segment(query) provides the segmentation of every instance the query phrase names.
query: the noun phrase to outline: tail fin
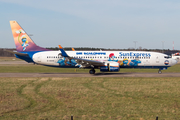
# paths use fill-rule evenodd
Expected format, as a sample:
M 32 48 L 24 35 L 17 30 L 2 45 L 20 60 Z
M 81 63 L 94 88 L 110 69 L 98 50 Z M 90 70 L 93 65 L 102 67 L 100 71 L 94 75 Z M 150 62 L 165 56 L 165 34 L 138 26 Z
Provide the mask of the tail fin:
M 19 52 L 34 51 L 49 51 L 48 49 L 37 46 L 28 35 L 16 21 L 10 21 L 10 25 L 12 30 L 13 38 L 14 36 L 14 41 L 16 46 L 16 50 Z

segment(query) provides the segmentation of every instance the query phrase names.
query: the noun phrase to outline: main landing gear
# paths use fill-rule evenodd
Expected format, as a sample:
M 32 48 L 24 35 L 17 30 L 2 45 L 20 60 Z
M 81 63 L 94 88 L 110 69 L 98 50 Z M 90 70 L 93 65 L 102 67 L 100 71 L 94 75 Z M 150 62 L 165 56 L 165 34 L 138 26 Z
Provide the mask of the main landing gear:
M 161 69 L 159 69 L 158 72 L 160 75 L 162 73 Z
M 92 70 L 89 70 L 90 75 L 91 74 L 95 74 L 95 70 L 94 69 L 90 69 Z

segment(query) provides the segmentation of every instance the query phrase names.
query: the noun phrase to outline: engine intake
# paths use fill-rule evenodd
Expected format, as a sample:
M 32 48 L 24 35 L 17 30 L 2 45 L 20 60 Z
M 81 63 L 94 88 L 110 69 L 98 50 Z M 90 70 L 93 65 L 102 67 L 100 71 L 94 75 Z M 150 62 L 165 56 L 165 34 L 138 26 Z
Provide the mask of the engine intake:
M 101 72 L 118 72 L 120 70 L 120 66 L 119 63 L 115 62 L 108 62 L 103 65 L 105 66 L 101 66 L 100 69 Z

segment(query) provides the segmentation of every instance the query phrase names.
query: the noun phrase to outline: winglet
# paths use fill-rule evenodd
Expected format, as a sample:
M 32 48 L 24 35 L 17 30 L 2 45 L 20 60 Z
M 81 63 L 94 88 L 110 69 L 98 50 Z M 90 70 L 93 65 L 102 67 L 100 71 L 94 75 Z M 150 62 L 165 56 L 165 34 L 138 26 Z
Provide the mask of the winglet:
M 58 46 L 60 47 L 58 48 L 63 49 L 61 45 Z
M 75 51 L 74 47 L 73 49 L 72 47 L 72 51 Z
M 59 47 L 63 57 L 69 57 L 60 44 Z

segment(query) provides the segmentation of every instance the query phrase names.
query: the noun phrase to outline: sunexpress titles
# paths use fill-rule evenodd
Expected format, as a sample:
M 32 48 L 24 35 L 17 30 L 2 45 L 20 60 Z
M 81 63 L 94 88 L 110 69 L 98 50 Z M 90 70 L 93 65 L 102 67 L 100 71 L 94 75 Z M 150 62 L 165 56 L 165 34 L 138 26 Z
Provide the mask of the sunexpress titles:
M 149 53 L 137 53 L 131 52 L 127 53 L 119 52 L 119 56 L 122 57 L 120 56 L 125 57 L 151 57 L 151 54 Z
M 127 53 L 126 51 L 126 53 L 122 52 L 119 52 L 119 56 L 122 57 L 138 57 L 136 56 L 141 57 L 151 57 L 151 54 L 149 53 L 139 53 L 131 52 Z M 106 52 L 76 52 L 76 55 L 106 55 Z
M 82 54 L 87 55 L 106 55 L 106 52 L 76 52 L 76 55 L 84 55 Z

